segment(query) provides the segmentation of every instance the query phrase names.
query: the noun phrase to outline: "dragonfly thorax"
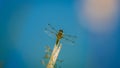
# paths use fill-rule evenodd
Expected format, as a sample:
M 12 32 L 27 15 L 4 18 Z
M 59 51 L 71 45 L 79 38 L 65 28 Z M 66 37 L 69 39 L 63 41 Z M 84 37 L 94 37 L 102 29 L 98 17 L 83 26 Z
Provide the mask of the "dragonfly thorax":
M 59 32 L 57 34 L 57 39 L 61 39 L 63 36 L 63 30 L 59 30 Z

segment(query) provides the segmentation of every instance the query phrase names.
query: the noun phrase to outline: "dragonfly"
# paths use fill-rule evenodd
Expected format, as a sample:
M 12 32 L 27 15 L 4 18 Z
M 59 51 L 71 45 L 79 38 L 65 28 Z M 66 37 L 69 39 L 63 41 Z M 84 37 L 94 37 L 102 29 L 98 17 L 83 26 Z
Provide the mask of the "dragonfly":
M 64 33 L 63 29 L 56 30 L 51 24 L 48 24 L 46 28 L 45 29 L 45 33 L 46 33 L 50 36 L 54 36 L 56 39 L 56 46 L 60 41 L 61 40 L 66 43 L 68 43 L 74 45 L 75 45 L 75 41 L 77 37 L 78 36 L 74 36 L 67 34 Z

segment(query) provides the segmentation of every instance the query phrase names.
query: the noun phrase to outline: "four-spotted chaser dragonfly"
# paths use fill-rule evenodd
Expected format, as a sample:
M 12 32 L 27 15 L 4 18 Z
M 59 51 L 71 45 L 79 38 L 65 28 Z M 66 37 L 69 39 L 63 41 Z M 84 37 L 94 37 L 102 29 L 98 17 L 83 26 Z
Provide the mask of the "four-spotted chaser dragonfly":
M 57 31 L 56 29 L 49 24 L 48 24 L 46 28 L 45 27 L 45 32 L 49 35 L 54 35 L 52 36 L 56 37 L 56 46 L 60 41 L 61 40 L 63 41 L 61 42 L 66 42 L 71 44 L 74 45 L 75 43 L 75 39 L 78 37 L 70 35 L 66 34 L 65 35 L 62 29 L 61 29 Z

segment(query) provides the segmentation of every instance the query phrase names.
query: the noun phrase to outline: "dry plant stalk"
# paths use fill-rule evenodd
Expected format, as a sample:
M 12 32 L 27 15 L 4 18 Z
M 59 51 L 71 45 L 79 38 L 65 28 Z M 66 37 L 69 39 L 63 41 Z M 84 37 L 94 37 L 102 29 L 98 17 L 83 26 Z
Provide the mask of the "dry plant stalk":
M 55 44 L 52 54 L 49 61 L 47 65 L 47 68 L 54 68 L 54 66 L 56 62 L 58 56 L 62 46 L 63 45 L 58 43 L 57 45 Z

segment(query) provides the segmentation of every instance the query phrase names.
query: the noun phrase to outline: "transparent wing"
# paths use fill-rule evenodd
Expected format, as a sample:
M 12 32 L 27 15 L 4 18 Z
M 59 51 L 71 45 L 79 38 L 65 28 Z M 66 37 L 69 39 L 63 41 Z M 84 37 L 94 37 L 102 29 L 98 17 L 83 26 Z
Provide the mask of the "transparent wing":
M 77 43 L 75 42 L 77 38 L 77 36 L 67 35 L 65 33 L 62 39 L 62 42 L 65 43 L 69 44 L 74 45 Z
M 76 42 L 73 40 L 71 40 L 64 38 L 63 37 L 61 42 L 64 43 L 72 45 L 75 45 Z
M 47 35 L 53 38 L 55 38 L 57 33 L 56 29 L 49 24 L 48 24 L 46 28 L 45 29 L 45 33 L 49 34 Z
M 77 36 L 70 35 L 68 34 L 64 34 L 64 38 L 71 40 L 76 40 L 77 38 Z

